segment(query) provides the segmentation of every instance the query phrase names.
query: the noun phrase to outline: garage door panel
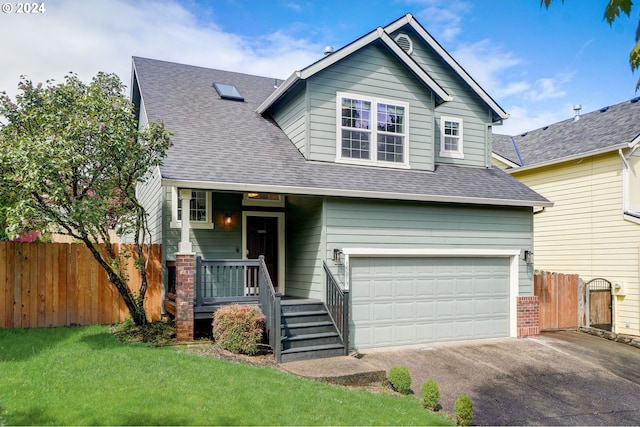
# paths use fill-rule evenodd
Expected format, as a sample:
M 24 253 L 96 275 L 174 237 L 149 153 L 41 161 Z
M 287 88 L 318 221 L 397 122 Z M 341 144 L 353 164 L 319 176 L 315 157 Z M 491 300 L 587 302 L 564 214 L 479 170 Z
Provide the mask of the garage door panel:
M 432 342 L 509 336 L 509 258 L 448 258 L 351 258 L 352 342 L 356 348 L 424 343 Z

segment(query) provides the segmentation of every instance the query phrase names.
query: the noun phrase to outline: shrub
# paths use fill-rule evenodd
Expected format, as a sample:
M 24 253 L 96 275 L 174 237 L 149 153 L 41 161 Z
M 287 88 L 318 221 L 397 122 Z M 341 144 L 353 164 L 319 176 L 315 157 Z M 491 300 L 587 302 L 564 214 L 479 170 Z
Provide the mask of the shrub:
M 471 398 L 463 393 L 456 401 L 454 406 L 457 425 L 462 426 L 468 426 L 472 422 L 473 416 L 473 402 Z
M 421 392 L 423 403 L 424 408 L 430 410 L 434 411 L 438 409 L 439 402 L 440 398 L 440 393 L 438 385 L 435 380 L 429 379 L 423 384 L 421 388 Z
M 214 313 L 213 328 L 213 335 L 216 342 L 219 346 L 234 353 L 242 353 L 251 355 L 257 353 L 258 349 L 258 344 L 261 340 L 263 332 L 265 317 L 258 306 L 246 306 L 234 304 L 220 308 Z
M 390 369 L 389 374 L 389 381 L 392 385 L 393 389 L 402 394 L 409 394 L 411 383 L 411 377 L 408 368 L 404 366 L 398 366 Z

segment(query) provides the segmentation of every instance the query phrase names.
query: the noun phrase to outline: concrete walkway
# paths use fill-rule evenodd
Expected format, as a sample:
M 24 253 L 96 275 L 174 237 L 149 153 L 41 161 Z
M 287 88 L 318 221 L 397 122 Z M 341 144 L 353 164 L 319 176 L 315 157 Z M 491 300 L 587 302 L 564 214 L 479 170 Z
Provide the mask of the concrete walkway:
M 435 379 L 440 387 L 443 410 L 450 414 L 454 414 L 454 402 L 460 394 L 467 394 L 474 400 L 475 425 L 640 425 L 640 349 L 578 332 L 544 333 L 537 338 L 493 340 L 470 343 L 423 345 L 414 347 L 364 351 L 360 359 L 348 356 L 344 357 L 285 363 L 280 366 L 287 371 L 303 377 L 346 384 L 361 384 L 370 381 L 380 381 L 392 366 L 408 366 L 412 376 L 412 390 L 419 396 L 421 385 L 429 378 Z

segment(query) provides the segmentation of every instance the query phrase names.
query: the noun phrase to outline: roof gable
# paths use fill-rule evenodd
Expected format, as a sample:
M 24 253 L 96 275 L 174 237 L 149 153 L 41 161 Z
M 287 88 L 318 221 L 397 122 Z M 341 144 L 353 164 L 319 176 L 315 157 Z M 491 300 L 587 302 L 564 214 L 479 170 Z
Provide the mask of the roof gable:
M 442 59 L 469 87 L 492 111 L 496 119 L 501 120 L 509 118 L 509 114 L 504 111 L 497 103 L 464 69 L 428 32 L 411 14 L 408 14 L 383 28 L 390 34 L 400 29 L 406 25 L 410 26 Z
M 453 98 L 423 69 L 396 43 L 385 29 L 378 27 L 377 29 L 358 39 L 346 46 L 303 69 L 295 72 L 281 85 L 260 105 L 256 111 L 261 114 L 267 110 L 295 85 L 300 81 L 304 81 L 348 56 L 366 46 L 379 40 L 409 69 L 428 87 L 429 87 L 442 102 L 451 101 Z

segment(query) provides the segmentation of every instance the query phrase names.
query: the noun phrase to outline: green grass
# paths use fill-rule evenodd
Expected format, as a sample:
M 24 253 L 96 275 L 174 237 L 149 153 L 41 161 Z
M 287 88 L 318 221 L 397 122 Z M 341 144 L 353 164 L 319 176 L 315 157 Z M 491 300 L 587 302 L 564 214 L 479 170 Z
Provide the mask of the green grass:
M 172 348 L 159 348 L 123 343 L 115 339 L 103 325 L 77 328 L 31 329 L 0 329 L 0 408 L 4 408 L 0 421 L 10 425 L 434 425 L 451 424 L 450 420 L 425 412 L 416 396 L 380 395 L 307 380 L 269 368 L 244 365 L 191 354 Z

